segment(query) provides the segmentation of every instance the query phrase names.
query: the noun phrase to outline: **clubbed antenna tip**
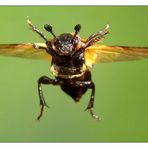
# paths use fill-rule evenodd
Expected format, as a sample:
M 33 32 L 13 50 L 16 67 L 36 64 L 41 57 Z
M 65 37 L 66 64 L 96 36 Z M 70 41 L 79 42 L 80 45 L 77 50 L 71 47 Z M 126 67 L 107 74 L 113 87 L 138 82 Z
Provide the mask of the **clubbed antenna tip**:
M 78 24 L 74 27 L 75 31 L 76 32 L 78 33 L 81 29 L 81 26 L 82 25 Z
M 44 27 L 45 30 L 49 32 L 56 38 L 56 36 L 53 32 L 52 26 L 48 24 L 45 24 Z

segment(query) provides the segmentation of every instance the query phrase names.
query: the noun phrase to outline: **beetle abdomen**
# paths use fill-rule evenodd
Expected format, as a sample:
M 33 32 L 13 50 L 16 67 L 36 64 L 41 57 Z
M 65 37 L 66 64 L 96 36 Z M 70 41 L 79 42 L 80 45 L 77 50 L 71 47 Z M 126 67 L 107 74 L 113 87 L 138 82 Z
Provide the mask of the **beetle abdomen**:
M 86 92 L 88 88 L 86 86 L 85 88 L 85 82 L 90 81 L 91 81 L 91 72 L 89 71 L 85 71 L 82 76 L 77 77 L 70 79 L 64 79 L 60 77 L 57 77 L 57 79 L 59 79 L 64 82 L 64 83 L 60 85 L 61 89 L 65 92 L 72 97 L 75 102 L 78 102 L 84 93 Z M 80 85 L 78 84 L 82 82 L 83 82 L 84 82 L 84 84 Z

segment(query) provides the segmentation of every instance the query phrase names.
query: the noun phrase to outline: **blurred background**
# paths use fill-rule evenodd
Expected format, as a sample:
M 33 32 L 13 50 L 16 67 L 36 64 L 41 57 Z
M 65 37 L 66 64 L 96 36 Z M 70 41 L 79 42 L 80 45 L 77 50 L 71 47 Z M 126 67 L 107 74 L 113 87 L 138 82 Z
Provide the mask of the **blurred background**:
M 6 141 L 51 142 L 99 142 L 144 141 L 148 141 L 148 60 L 127 62 L 112 63 L 95 65 L 92 71 L 92 78 L 96 85 L 95 112 L 103 119 L 99 122 L 93 120 L 88 112 L 84 111 L 88 103 L 90 95 L 90 90 L 83 97 L 80 102 L 76 104 L 70 97 L 60 90 L 59 86 L 43 86 L 44 95 L 50 108 L 46 108 L 42 119 L 38 122 L 36 118 L 40 110 L 37 88 L 37 81 L 40 76 L 45 75 L 54 78 L 50 72 L 50 62 L 44 61 L 0 56 L 0 137 L 0 141 Z M 110 34 L 108 34 L 102 44 L 111 45 L 141 46 L 148 46 L 148 7 L 137 7 L 91 6 L 92 7 L 81 6 L 77 7 L 73 6 L 66 7 L 60 6 L 20 6 L 16 7 L 8 6 L 0 6 L 0 44 L 5 43 L 12 43 L 45 42 L 36 34 L 27 28 L 26 17 L 29 16 L 34 24 L 50 38 L 51 36 L 43 29 L 43 25 L 49 22 L 53 27 L 56 35 L 66 32 L 73 32 L 75 24 L 81 23 L 82 29 L 79 35 L 83 38 L 86 38 L 90 35 L 98 31 L 108 23 L 110 26 Z

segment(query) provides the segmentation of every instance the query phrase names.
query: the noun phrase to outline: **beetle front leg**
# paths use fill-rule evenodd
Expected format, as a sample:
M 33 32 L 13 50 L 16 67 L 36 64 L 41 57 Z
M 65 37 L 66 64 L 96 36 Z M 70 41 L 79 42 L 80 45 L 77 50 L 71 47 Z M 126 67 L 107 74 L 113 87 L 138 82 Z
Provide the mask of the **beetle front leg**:
M 50 85 L 50 84 L 54 85 L 58 85 L 59 83 L 60 82 L 56 79 L 52 79 L 46 76 L 43 76 L 39 78 L 38 81 L 38 91 L 39 97 L 41 108 L 39 116 L 37 117 L 37 121 L 38 120 L 42 117 L 45 105 L 46 106 L 48 107 L 48 106 L 44 98 L 42 89 L 41 84 L 43 84 Z
M 41 39 L 42 38 L 47 42 L 48 41 L 46 36 L 34 25 L 32 23 L 30 19 L 29 18 L 28 16 L 27 18 L 27 22 L 29 26 L 30 26 L 32 30 L 36 32 L 40 37 L 41 35 Z

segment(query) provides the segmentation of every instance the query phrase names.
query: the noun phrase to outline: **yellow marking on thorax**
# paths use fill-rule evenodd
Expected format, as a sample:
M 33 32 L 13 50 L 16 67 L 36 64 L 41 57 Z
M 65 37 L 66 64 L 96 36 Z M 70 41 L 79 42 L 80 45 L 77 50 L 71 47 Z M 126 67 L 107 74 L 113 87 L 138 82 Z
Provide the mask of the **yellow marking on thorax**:
M 52 73 L 55 77 L 60 77 L 66 79 L 70 79 L 82 76 L 84 74 L 87 69 L 86 65 L 84 63 L 82 68 L 83 69 L 81 69 L 79 74 L 74 74 L 72 75 L 68 74 L 70 75 L 59 74 L 57 70 L 55 69 L 54 64 L 50 67 L 52 68 L 50 69 Z

